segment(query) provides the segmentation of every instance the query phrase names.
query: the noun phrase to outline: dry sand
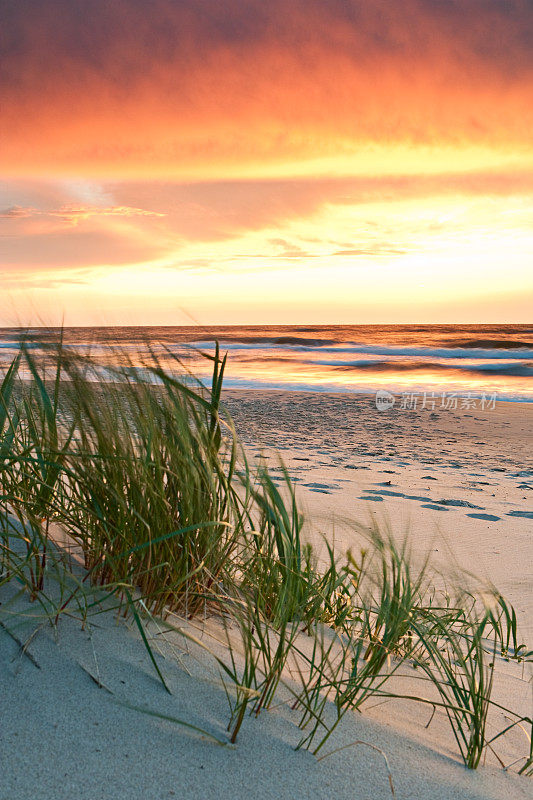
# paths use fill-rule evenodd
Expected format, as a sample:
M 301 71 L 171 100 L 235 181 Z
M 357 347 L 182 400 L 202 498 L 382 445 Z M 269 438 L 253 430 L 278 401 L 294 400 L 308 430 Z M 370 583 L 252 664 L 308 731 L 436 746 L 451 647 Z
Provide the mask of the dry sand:
M 0 753 L 0 800 L 143 798 L 307 798 L 365 800 L 392 797 L 384 755 L 388 758 L 397 799 L 531 798 L 531 781 L 500 769 L 493 760 L 474 773 L 461 766 L 445 715 L 437 712 L 426 731 L 431 708 L 404 701 L 369 704 L 361 714 L 349 714 L 324 749 L 325 753 L 361 741 L 318 761 L 307 752 L 293 750 L 301 735 L 287 706 L 245 720 L 236 748 L 220 747 L 181 727 L 120 705 L 122 701 L 186 720 L 223 738 L 229 710 L 215 665 L 200 649 L 151 625 L 151 634 L 161 651 L 157 658 L 173 694 L 167 694 L 157 679 L 139 637 L 132 625 L 109 612 L 94 617 L 84 630 L 77 619 L 64 617 L 56 633 L 45 624 L 31 640 L 26 655 L 4 629 L 0 628 L 0 697 L 3 711 Z M 531 646 L 531 541 L 533 506 L 533 467 L 531 461 L 533 406 L 501 403 L 493 411 L 377 411 L 371 398 L 297 394 L 244 392 L 228 394 L 227 403 L 250 453 L 265 453 L 275 469 L 275 451 L 279 451 L 298 483 L 298 494 L 312 526 L 308 536 L 319 544 L 321 533 L 334 538 L 339 551 L 360 542 L 346 519 L 379 513 L 400 537 L 407 527 L 416 553 L 430 549 L 443 566 L 453 570 L 454 563 L 494 582 L 514 604 Z M 495 696 L 523 713 L 532 713 L 530 672 L 499 660 Z M 0 619 L 23 642 L 35 630 L 40 613 L 36 604 L 23 606 L 30 615 L 15 627 L 15 617 L 3 594 Z M 511 762 L 518 744 L 524 753 L 524 733 L 517 729 L 499 752 L 505 763 Z M 88 673 L 99 679 L 106 688 L 99 688 Z
M 298 496 L 310 528 L 309 537 L 318 547 L 323 533 L 331 540 L 332 522 L 337 549 L 341 550 L 358 543 L 349 520 L 367 521 L 370 513 L 389 523 L 398 538 L 408 533 L 414 550 L 422 555 L 431 550 L 436 561 L 451 571 L 456 565 L 494 583 L 514 605 L 530 642 L 533 637 L 533 404 L 500 402 L 493 410 L 405 410 L 377 411 L 373 397 L 251 391 L 228 395 L 225 402 L 250 453 L 266 455 L 271 469 L 281 475 L 276 452 L 280 454 L 298 488 Z

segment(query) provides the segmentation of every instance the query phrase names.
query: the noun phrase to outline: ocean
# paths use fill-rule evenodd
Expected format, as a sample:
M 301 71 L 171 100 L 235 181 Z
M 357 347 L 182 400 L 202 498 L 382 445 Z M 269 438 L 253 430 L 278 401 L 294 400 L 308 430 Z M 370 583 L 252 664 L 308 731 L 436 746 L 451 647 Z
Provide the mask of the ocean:
M 91 352 L 102 366 L 119 366 L 125 355 L 136 363 L 150 346 L 170 369 L 175 369 L 177 357 L 190 370 L 204 379 L 209 376 L 210 364 L 200 353 L 213 353 L 216 340 L 227 357 L 225 388 L 348 393 L 374 393 L 380 390 L 397 395 L 430 393 L 435 396 L 490 397 L 500 400 L 533 402 L 533 324 L 483 325 L 413 325 L 161 327 L 104 327 L 66 328 L 64 334 L 65 345 L 81 352 Z M 0 361 L 6 365 L 17 352 L 20 329 L 4 328 L 0 330 Z M 29 337 L 48 338 L 51 329 L 31 329 Z

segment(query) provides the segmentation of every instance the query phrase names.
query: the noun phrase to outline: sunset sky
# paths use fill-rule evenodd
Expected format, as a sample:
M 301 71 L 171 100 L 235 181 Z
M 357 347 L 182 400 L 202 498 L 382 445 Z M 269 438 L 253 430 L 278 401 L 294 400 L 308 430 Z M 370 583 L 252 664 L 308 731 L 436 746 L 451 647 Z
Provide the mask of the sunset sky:
M 1 131 L 0 166 L 1 325 L 35 322 L 85 324 L 387 323 L 404 322 L 527 322 L 533 305 L 533 2 L 527 0 L 121 0 L 0 0 Z

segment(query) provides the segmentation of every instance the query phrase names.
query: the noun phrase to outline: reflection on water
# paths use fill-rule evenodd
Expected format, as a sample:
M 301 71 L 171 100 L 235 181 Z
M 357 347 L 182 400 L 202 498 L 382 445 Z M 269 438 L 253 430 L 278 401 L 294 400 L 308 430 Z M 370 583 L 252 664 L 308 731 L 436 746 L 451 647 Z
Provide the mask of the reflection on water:
M 207 377 L 211 365 L 198 352 L 213 352 L 215 339 L 220 342 L 221 350 L 228 353 L 226 387 L 347 392 L 373 392 L 383 388 L 394 393 L 410 391 L 455 392 L 462 394 L 497 394 L 498 398 L 533 401 L 533 325 L 481 325 L 315 326 L 154 327 L 70 328 L 65 330 L 65 345 L 81 352 L 90 351 L 101 365 L 118 365 L 126 353 L 135 363 L 139 363 L 139 354 L 152 348 L 164 364 L 172 368 L 176 356 L 195 373 Z M 13 329 L 0 329 L 0 359 L 4 364 L 15 355 L 20 332 Z M 50 332 L 33 330 L 32 334 L 46 337 Z

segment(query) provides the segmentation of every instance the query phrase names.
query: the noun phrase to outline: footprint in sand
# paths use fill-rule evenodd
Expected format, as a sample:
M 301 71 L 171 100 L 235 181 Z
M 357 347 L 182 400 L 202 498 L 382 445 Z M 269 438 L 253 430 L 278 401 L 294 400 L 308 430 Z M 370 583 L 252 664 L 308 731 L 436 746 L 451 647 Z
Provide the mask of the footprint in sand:
M 529 519 L 533 519 L 533 511 L 520 511 L 516 510 L 507 513 L 508 516 L 524 518 Z
M 388 496 L 393 497 L 397 497 L 403 499 L 413 500 L 421 502 L 431 502 L 431 498 L 413 495 L 408 495 L 404 493 L 396 491 L 384 490 L 365 489 L 366 492 L 373 494 L 379 494 Z
M 340 488 L 339 487 L 326 484 L 316 483 L 305 483 L 304 486 L 314 492 L 330 494 L 332 489 Z
M 483 508 L 467 501 L 462 500 L 450 499 L 444 499 L 435 502 L 439 505 L 458 507 L 465 507 L 479 510 L 483 510 Z

